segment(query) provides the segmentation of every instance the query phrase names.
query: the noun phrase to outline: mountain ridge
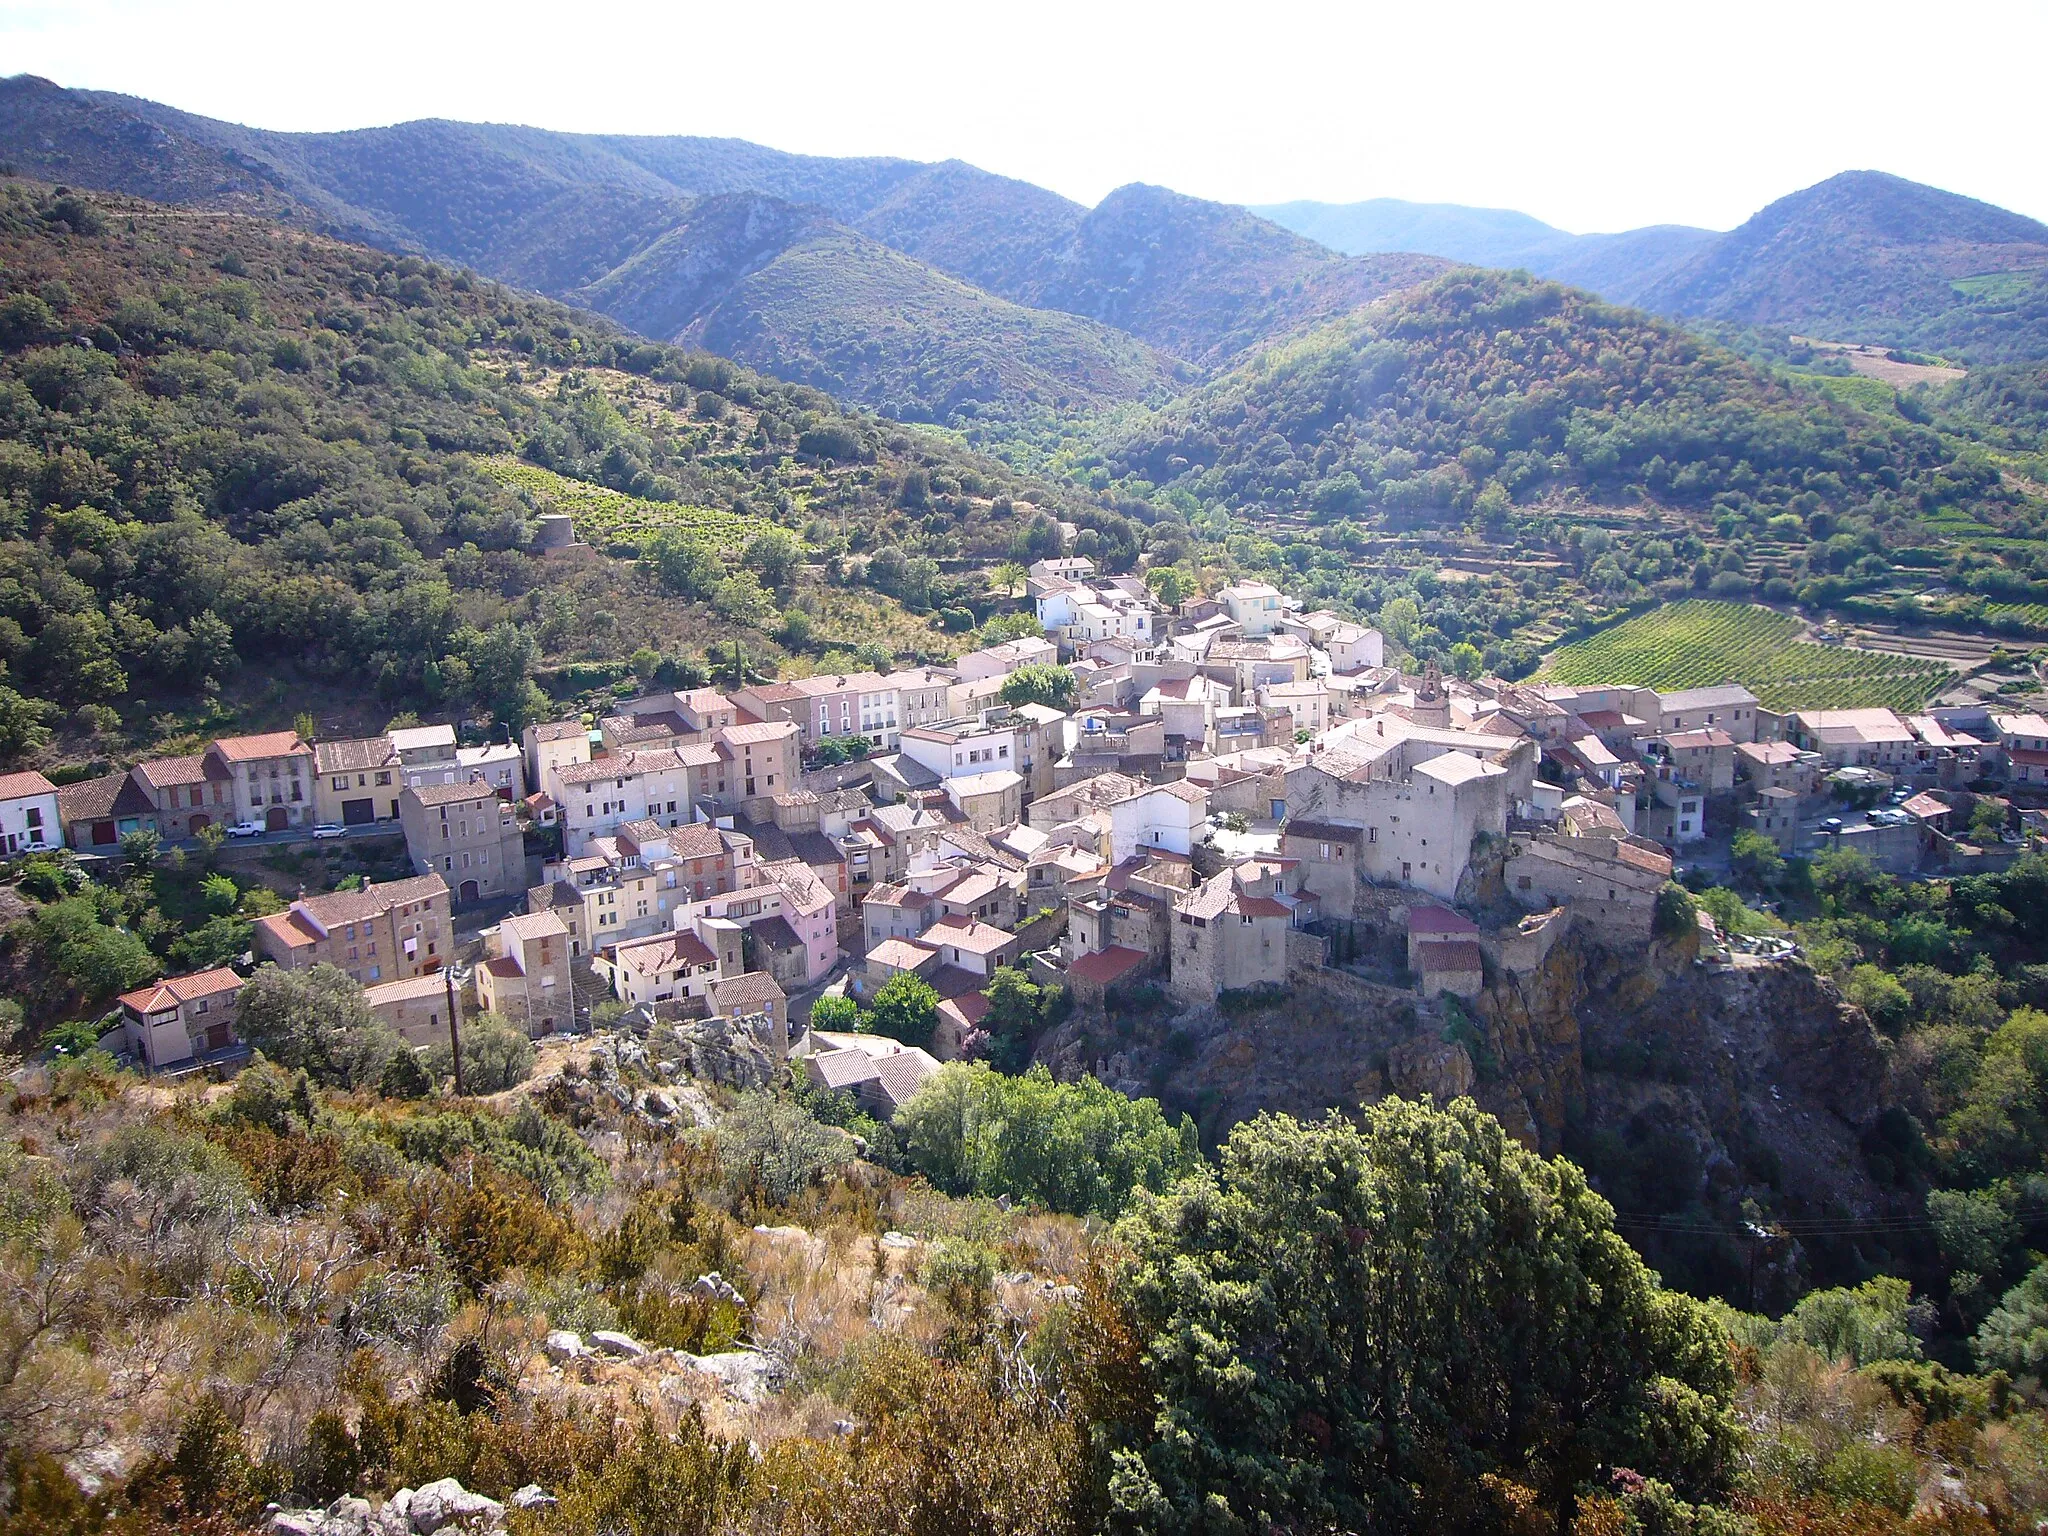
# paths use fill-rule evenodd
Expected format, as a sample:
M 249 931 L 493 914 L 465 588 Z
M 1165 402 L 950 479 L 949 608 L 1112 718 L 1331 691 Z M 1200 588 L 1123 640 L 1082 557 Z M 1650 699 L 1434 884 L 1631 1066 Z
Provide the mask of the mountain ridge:
M 1951 350 L 1967 361 L 1996 362 L 2048 355 L 2048 227 L 1991 204 L 1881 172 L 1847 171 L 1769 203 L 1733 231 L 1716 232 L 1681 226 L 1651 226 L 1612 234 L 1574 235 L 1512 210 L 1381 200 L 1339 205 L 1299 202 L 1254 208 L 1277 222 L 1347 251 L 1418 249 L 1472 264 L 1518 267 L 1668 316 L 1801 331 L 1828 339 Z M 2005 285 L 1972 293 L 1970 279 L 2007 278 Z

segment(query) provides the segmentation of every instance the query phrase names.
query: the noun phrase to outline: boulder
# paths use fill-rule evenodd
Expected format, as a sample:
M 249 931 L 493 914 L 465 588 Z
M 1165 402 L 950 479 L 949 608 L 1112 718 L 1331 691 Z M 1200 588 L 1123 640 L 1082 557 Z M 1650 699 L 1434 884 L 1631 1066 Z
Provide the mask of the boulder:
M 596 1330 L 589 1337 L 589 1345 L 599 1353 L 625 1358 L 639 1358 L 648 1352 L 643 1345 L 629 1335 L 613 1330 Z
M 498 1531 L 504 1526 L 504 1507 L 501 1503 L 465 1489 L 455 1478 L 444 1478 L 415 1490 L 409 1504 L 410 1523 L 417 1536 L 433 1536 L 444 1530 L 466 1533 Z
M 678 1351 L 676 1361 L 689 1369 L 716 1378 L 729 1395 L 744 1403 L 755 1404 L 774 1392 L 782 1372 L 778 1363 L 766 1355 L 751 1351 L 735 1351 L 699 1356 Z
M 570 1330 L 553 1330 L 548 1333 L 543 1342 L 543 1350 L 551 1361 L 557 1364 L 565 1364 L 588 1353 L 581 1336 Z
M 381 1526 L 374 1506 L 360 1497 L 342 1496 L 333 1501 L 323 1515 L 318 1528 L 320 1536 L 380 1536 Z
M 917 1246 L 917 1239 L 899 1231 L 892 1230 L 884 1233 L 878 1242 L 885 1248 L 900 1250 L 906 1250 Z
M 378 1516 L 380 1536 L 413 1536 L 410 1514 L 410 1506 L 414 1491 L 409 1488 L 401 1488 L 385 1503 Z
M 684 1021 L 674 1026 L 681 1068 L 696 1079 L 743 1089 L 766 1087 L 773 1081 L 777 1066 L 770 1043 L 744 1021 L 721 1017 Z
M 665 1120 L 673 1117 L 677 1112 L 678 1107 L 673 1097 L 663 1090 L 649 1090 L 643 1095 L 642 1106 L 646 1113 L 657 1119 Z
M 691 1287 L 692 1293 L 744 1306 L 744 1298 L 739 1291 L 715 1272 L 698 1276 Z
M 560 1503 L 557 1498 L 541 1489 L 537 1484 L 528 1484 L 515 1491 L 509 1501 L 512 1507 L 524 1511 L 543 1511 L 555 1508 Z
M 324 1511 L 309 1509 L 288 1510 L 278 1509 L 268 1513 L 266 1529 L 273 1536 L 320 1536 L 320 1528 L 325 1516 Z

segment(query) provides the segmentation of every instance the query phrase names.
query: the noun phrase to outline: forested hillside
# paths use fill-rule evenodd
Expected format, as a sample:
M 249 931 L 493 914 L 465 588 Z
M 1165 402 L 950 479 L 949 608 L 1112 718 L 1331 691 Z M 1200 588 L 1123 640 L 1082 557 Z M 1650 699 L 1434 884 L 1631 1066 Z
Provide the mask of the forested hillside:
M 953 600 L 928 556 L 980 547 L 997 559 L 1021 533 L 1012 501 L 1057 505 L 1059 494 L 950 448 L 844 412 L 822 393 L 764 380 L 725 361 L 631 339 L 567 310 L 422 261 L 351 247 L 247 218 L 181 211 L 0 180 L 0 482 L 10 510 L 0 553 L 0 634 L 6 755 L 31 757 L 54 730 L 79 754 L 175 738 L 187 729 L 322 705 L 367 713 L 475 705 L 513 724 L 537 707 L 528 678 L 578 662 L 596 679 L 688 665 L 713 636 L 740 635 L 762 659 L 870 642 L 911 655 L 952 645 L 926 613 Z M 538 558 L 529 551 L 534 514 L 560 505 L 601 548 L 589 558 Z M 844 575 L 847 561 L 887 591 L 854 592 L 806 573 L 812 560 Z

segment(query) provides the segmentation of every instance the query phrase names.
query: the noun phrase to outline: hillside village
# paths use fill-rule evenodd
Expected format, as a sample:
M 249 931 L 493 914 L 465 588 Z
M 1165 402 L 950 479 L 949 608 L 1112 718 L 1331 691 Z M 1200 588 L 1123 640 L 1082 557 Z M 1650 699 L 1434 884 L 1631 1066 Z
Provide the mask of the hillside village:
M 2043 815 L 2013 808 L 2048 777 L 2048 720 L 1975 708 L 1774 712 L 1738 684 L 1676 692 L 1404 673 L 1380 633 L 1247 580 L 1168 609 L 1138 578 L 1101 576 L 1090 559 L 1066 555 L 1030 566 L 1025 597 L 1041 630 L 934 666 L 647 693 L 598 718 L 534 723 L 519 742 L 460 746 L 454 725 L 400 726 L 377 738 L 307 741 L 294 732 L 217 739 L 203 751 L 59 786 L 32 772 L 0 780 L 0 835 L 9 854 L 65 845 L 90 857 L 141 831 L 165 842 L 402 836 L 411 876 L 298 898 L 253 922 L 250 965 L 336 966 L 362 987 L 369 1007 L 417 1047 L 446 1039 L 451 1011 L 492 1013 L 535 1038 L 590 1029 L 597 1012 L 740 1020 L 776 1058 L 794 1052 L 817 1086 L 854 1091 L 886 1118 L 944 1061 L 986 1052 L 991 983 L 1006 967 L 1095 1011 L 1123 990 L 1153 986 L 1184 1010 L 1340 969 L 1468 1000 L 1501 971 L 1528 970 L 1580 919 L 1612 947 L 1649 942 L 1665 886 L 1690 863 L 1727 863 L 1733 833 L 1789 854 L 1827 841 L 1897 873 L 2004 868 Z M 152 983 L 121 998 L 122 1023 L 105 1042 L 155 1073 L 231 1063 L 247 1053 L 233 1027 L 238 970 L 217 967 Z M 930 1039 L 804 1028 L 813 1001 L 829 992 L 866 1006 L 901 976 L 932 989 Z M 1707 932 L 1717 963 L 1757 945 Z

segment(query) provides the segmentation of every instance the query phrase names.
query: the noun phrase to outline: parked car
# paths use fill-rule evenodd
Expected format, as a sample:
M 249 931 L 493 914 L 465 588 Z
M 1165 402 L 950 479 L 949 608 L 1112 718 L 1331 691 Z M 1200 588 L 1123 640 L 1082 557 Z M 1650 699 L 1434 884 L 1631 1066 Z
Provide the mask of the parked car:
M 311 836 L 316 840 L 331 840 L 345 837 L 347 830 L 346 825 L 335 823 L 322 823 L 316 825 L 312 830 Z
M 1824 832 L 1837 833 L 1842 830 L 1844 823 L 1840 817 L 1829 817 L 1822 821 L 1821 827 Z
M 266 830 L 263 823 L 255 821 L 243 821 L 227 826 L 227 835 L 232 838 L 248 838 L 262 835 Z

